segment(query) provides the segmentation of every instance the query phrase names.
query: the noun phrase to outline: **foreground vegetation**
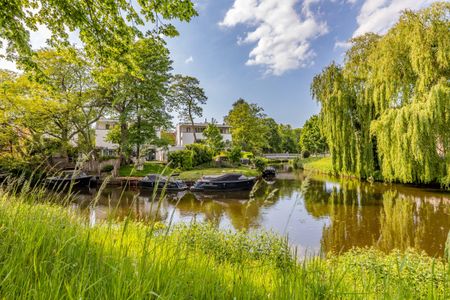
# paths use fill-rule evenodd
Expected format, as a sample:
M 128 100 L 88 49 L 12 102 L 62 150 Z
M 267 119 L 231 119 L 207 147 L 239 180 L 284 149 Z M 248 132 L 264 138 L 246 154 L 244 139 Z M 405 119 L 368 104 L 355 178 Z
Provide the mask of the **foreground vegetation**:
M 62 206 L 49 203 L 58 200 L 56 195 L 54 199 L 42 190 L 29 190 L 26 185 L 22 191 L 3 191 L 0 195 L 0 297 L 8 299 L 18 298 L 125 299 L 161 298 L 166 299 L 257 299 L 352 298 L 369 299 L 392 298 L 448 298 L 450 291 L 450 273 L 447 261 L 432 258 L 413 252 L 384 254 L 375 250 L 354 250 L 339 256 L 325 258 L 314 257 L 298 260 L 285 240 L 268 233 L 253 234 L 226 232 L 209 225 L 180 225 L 170 229 L 157 223 L 153 226 L 127 220 L 122 223 L 108 222 L 92 227 L 87 226 L 86 221 Z

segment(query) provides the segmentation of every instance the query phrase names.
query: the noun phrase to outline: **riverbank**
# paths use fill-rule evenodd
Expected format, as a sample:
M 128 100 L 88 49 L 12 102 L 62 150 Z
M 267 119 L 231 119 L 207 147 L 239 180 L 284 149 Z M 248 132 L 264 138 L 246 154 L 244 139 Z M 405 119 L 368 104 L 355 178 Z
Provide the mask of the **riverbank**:
M 110 220 L 93 227 L 86 226 L 86 221 L 68 209 L 49 203 L 58 199 L 47 199 L 45 194 L 36 190 L 17 195 L 0 193 L 0 272 L 2 280 L 0 295 L 5 298 L 39 298 L 42 294 L 49 298 L 73 298 L 77 299 L 104 298 L 110 299 L 124 298 L 139 299 L 148 298 L 183 299 L 276 299 L 341 298 L 347 297 L 365 299 L 396 298 L 445 298 L 450 292 L 450 276 L 448 262 L 412 252 L 384 254 L 378 251 L 365 249 L 351 251 L 339 256 L 331 255 L 326 258 L 311 257 L 300 262 L 293 254 L 285 240 L 269 233 L 251 234 L 221 231 L 214 226 L 194 224 L 190 226 L 182 225 L 169 229 L 159 223 L 152 226 L 127 219 L 121 223 Z
M 331 157 L 312 157 L 305 159 L 303 159 L 299 162 L 302 164 L 302 168 L 307 171 L 314 172 L 315 172 L 332 175 L 333 174 L 332 159 Z

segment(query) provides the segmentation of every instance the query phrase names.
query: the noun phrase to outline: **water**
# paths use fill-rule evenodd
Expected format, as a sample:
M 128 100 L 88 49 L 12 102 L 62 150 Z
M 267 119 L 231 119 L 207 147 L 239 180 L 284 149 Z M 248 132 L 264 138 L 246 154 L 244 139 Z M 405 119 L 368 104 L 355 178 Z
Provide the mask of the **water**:
M 72 207 L 88 219 L 91 225 L 110 218 L 121 220 L 128 216 L 140 221 L 149 222 L 156 220 L 167 223 L 199 221 L 210 221 L 222 228 L 251 231 L 264 229 L 288 236 L 291 244 L 298 247 L 300 252 L 316 253 L 321 249 L 326 253 L 330 251 L 341 252 L 356 247 L 372 246 L 385 251 L 396 249 L 404 250 L 410 247 L 421 250 L 432 256 L 442 256 L 450 226 L 450 194 L 440 191 L 399 185 L 375 184 L 362 183 L 355 180 L 344 180 L 303 173 L 281 173 L 273 184 L 262 183 L 252 199 L 248 193 L 193 194 L 186 192 L 170 194 L 159 204 L 153 200 L 152 191 L 135 189 L 124 190 L 119 187 L 108 187 L 102 193 L 94 207 L 91 203 L 98 191 L 93 190 L 80 190 Z

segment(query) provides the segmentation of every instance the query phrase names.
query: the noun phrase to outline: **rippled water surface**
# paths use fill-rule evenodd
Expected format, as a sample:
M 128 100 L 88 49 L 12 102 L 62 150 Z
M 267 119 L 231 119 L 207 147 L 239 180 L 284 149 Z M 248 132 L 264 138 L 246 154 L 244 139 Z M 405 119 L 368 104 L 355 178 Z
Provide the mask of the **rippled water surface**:
M 130 189 L 124 190 L 119 187 L 108 187 L 101 194 L 96 205 L 92 205 L 97 190 L 80 190 L 72 206 L 94 223 L 111 218 L 122 219 L 128 216 L 141 221 L 149 222 L 155 219 L 166 223 L 171 222 L 210 221 L 221 227 L 239 230 L 250 230 L 267 229 L 288 236 L 291 243 L 298 247 L 300 251 L 316 252 L 320 250 L 340 252 L 355 247 L 373 246 L 383 250 L 414 248 L 423 250 L 433 256 L 442 256 L 447 235 L 450 229 L 450 194 L 440 191 L 399 185 L 373 184 L 361 183 L 354 180 L 343 180 L 302 173 L 281 173 L 273 184 L 261 183 L 253 198 L 245 192 L 206 194 L 183 192 L 168 195 L 160 202 L 153 201 L 153 193 L 149 190 Z

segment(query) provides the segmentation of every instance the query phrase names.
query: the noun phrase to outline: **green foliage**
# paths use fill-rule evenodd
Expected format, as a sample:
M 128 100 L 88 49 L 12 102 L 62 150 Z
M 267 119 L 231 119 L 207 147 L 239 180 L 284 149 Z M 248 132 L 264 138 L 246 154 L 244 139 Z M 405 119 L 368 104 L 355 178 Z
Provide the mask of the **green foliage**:
M 311 88 L 313 96 L 321 103 L 322 132 L 326 135 L 333 161 L 333 169 L 342 174 L 354 174 L 361 178 L 375 178 L 380 172 L 384 180 L 408 183 L 440 183 L 445 186 L 450 184 L 450 132 L 450 87 L 448 79 L 450 72 L 450 3 L 442 2 L 416 12 L 408 11 L 404 12 L 398 23 L 383 36 L 369 34 L 353 39 L 353 46 L 347 53 L 344 66 L 330 65 L 319 75 L 314 78 Z
M 263 113 L 263 109 L 255 104 L 250 104 L 242 99 L 238 99 L 233 105 L 233 107 L 225 118 L 225 122 L 231 126 L 231 131 L 233 143 L 236 146 L 240 146 L 243 150 L 255 152 L 261 152 L 267 142 L 266 135 L 267 128 L 264 124 L 264 120 L 265 114 Z
M 179 150 L 175 151 L 169 152 L 169 160 L 171 167 L 178 168 L 185 170 L 187 170 L 192 169 L 193 165 L 193 152 L 190 150 Z
M 85 1 L 77 0 L 69 1 L 27 0 L 1 2 L 3 13 L 0 17 L 0 38 L 5 41 L 8 57 L 12 58 L 18 55 L 19 62 L 28 68 L 34 67 L 33 54 L 30 43 L 30 30 L 36 33 L 41 26 L 51 31 L 51 44 L 61 47 L 67 46 L 69 42 L 69 31 L 75 32 L 84 45 L 86 51 L 91 58 L 96 57 L 99 62 L 119 60 L 128 48 L 138 37 L 163 35 L 174 36 L 178 34 L 175 28 L 168 20 L 177 19 L 181 21 L 190 21 L 197 13 L 191 1 L 177 1 L 173 0 L 156 2 L 152 1 L 140 1 L 131 5 L 128 1 L 120 0 L 105 1 L 101 0 Z M 151 29 L 141 26 L 146 22 L 158 25 Z M 162 23 L 160 19 L 166 19 Z M 143 32 L 144 27 L 147 32 Z
M 303 168 L 303 163 L 301 158 L 298 157 L 289 162 L 291 163 L 290 164 L 292 165 L 293 169 L 298 170 L 304 169 Z
M 205 137 L 205 143 L 212 150 L 214 154 L 217 154 L 224 149 L 225 145 L 219 128 L 214 124 L 209 124 L 203 132 L 203 136 Z
M 213 151 L 206 145 L 194 143 L 186 146 L 186 149 L 191 151 L 192 153 L 192 165 L 193 167 L 200 166 L 200 165 L 212 162 L 213 156 Z
M 322 134 L 320 128 L 320 121 L 318 115 L 314 115 L 308 119 L 303 126 L 299 142 L 299 145 L 304 153 L 306 150 L 307 152 L 317 154 L 326 152 L 328 147 L 327 146 L 326 138 Z
M 169 103 L 172 109 L 178 112 L 181 119 L 188 122 L 192 125 L 192 130 L 194 137 L 194 141 L 197 142 L 196 133 L 194 129 L 194 117 L 202 117 L 203 111 L 202 105 L 206 104 L 207 100 L 204 90 L 200 87 L 200 83 L 198 79 L 194 77 L 177 74 L 171 80 L 171 84 L 168 93 Z
M 228 157 L 231 163 L 237 164 L 240 162 L 242 149 L 240 146 L 233 146 L 228 152 Z
M 110 109 L 109 113 L 118 119 L 118 124 L 114 131 L 114 140 L 119 146 L 119 151 L 121 159 L 125 158 L 130 155 L 133 149 L 137 151 L 137 156 L 141 156 L 141 148 L 147 144 L 156 144 L 160 142 L 156 135 L 156 129 L 169 127 L 170 117 L 166 109 L 167 105 L 167 87 L 170 78 L 171 62 L 165 43 L 159 39 L 153 38 L 146 38 L 135 41 L 119 60 L 111 62 L 107 65 L 95 70 L 95 77 L 108 101 L 107 105 Z
M 266 158 L 260 157 L 256 157 L 252 159 L 252 162 L 256 169 L 260 172 L 261 172 L 267 167 L 268 161 Z

